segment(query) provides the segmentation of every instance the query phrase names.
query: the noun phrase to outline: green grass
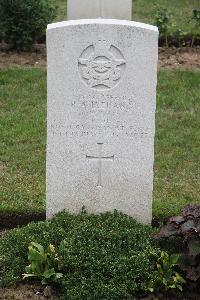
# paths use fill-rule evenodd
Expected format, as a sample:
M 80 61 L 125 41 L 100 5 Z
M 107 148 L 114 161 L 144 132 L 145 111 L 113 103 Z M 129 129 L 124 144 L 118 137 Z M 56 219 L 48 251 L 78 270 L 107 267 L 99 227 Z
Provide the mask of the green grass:
M 155 10 L 155 6 L 160 6 L 165 8 L 169 11 L 172 23 L 177 27 L 185 31 L 191 32 L 193 30 L 191 24 L 187 23 L 192 14 L 192 9 L 200 9 L 200 0 L 133 0 L 133 20 L 152 24 L 154 22 Z M 58 6 L 58 15 L 56 21 L 66 20 L 67 4 L 67 0 L 58 0 L 56 2 Z
M 200 127 L 199 123 L 200 107 L 200 96 L 199 92 L 200 86 L 200 71 L 165 71 L 159 73 L 157 100 L 157 111 L 155 155 L 154 200 L 154 214 L 164 216 L 172 214 L 177 214 L 183 206 L 193 202 L 200 203 L 200 167 L 199 163 L 200 151 Z
M 58 11 L 56 21 L 63 21 L 67 19 L 67 0 L 57 0 L 56 2 L 57 8 L 58 6 Z
M 0 134 L 1 138 L 0 145 L 0 211 L 6 211 L 10 212 L 17 211 L 28 212 L 44 210 L 45 180 L 45 143 L 46 125 L 45 121 L 46 115 L 46 84 L 45 71 L 38 69 L 17 69 L 13 70 L 0 70 Z
M 45 210 L 45 152 L 46 130 L 46 70 L 30 68 L 31 69 L 14 69 L 0 70 L 0 197 L 0 213 L 13 212 L 36 212 Z M 200 71 L 170 71 L 164 70 L 159 72 L 157 99 L 157 112 L 155 156 L 154 201 L 153 210 L 155 216 L 164 216 L 177 214 L 183 206 L 189 203 L 200 203 L 200 180 L 199 176 L 200 134 L 199 118 L 200 112 L 200 99 L 199 95 L 200 85 Z

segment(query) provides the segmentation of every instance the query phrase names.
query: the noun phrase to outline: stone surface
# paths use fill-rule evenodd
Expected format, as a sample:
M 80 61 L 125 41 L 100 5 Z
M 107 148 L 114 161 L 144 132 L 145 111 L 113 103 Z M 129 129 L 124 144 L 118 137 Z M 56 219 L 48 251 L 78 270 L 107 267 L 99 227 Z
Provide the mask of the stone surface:
M 98 18 L 123 19 L 126 20 L 131 20 L 132 16 L 132 0 L 68 0 L 67 11 L 68 20 Z
M 78 213 L 84 205 L 88 212 L 97 213 L 116 209 L 134 217 L 140 222 L 149 223 L 152 217 L 152 199 L 155 120 L 157 69 L 158 32 L 156 27 L 139 23 L 126 21 L 94 19 L 93 20 L 68 21 L 49 25 L 47 32 L 48 72 L 48 129 L 47 152 L 47 218 L 61 210 L 66 209 L 71 212 Z

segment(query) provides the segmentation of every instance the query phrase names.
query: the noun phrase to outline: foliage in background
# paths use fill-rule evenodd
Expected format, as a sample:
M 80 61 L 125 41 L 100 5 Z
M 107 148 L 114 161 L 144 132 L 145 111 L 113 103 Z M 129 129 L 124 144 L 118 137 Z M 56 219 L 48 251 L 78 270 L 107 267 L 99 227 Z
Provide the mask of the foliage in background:
M 177 238 L 178 236 L 177 243 L 183 242 L 182 243 L 185 247 L 185 251 L 183 251 L 179 261 L 179 265 L 180 269 L 184 271 L 186 275 L 186 278 L 195 283 L 197 287 L 200 283 L 200 205 L 187 205 L 182 211 L 182 216 L 172 217 L 167 220 L 166 223 L 155 236 L 158 239 L 165 239 L 173 237 Z
M 28 255 L 28 259 L 30 263 L 30 265 L 25 268 L 26 273 L 24 274 L 23 275 L 23 279 L 29 278 L 31 277 L 35 277 L 41 280 L 42 284 L 48 284 L 52 282 L 55 282 L 62 277 L 63 277 L 63 273 L 58 273 L 57 271 L 59 268 L 59 258 L 56 252 L 55 253 L 55 248 L 51 243 L 48 247 L 46 251 L 45 251 L 43 246 L 34 242 L 31 242 L 28 248 L 29 252 Z
M 45 41 L 45 32 L 46 24 L 53 21 L 61 21 L 66 20 L 67 12 L 67 0 L 6 0 L 0 0 L 0 21 L 4 17 L 4 22 L 0 22 L 0 39 L 7 36 L 6 40 L 19 49 L 25 49 L 30 48 L 34 40 Z M 200 7 L 199 0 L 194 0 L 190 1 L 186 0 L 176 0 L 172 1 L 164 0 L 133 0 L 133 20 L 152 24 L 155 22 L 155 18 L 157 14 L 154 9 L 155 5 L 159 8 L 165 7 L 166 11 L 170 11 L 170 23 L 175 24 L 167 29 L 168 33 L 165 33 L 165 40 L 167 37 L 167 43 L 170 36 L 170 43 L 177 46 L 199 44 L 200 40 L 200 27 L 198 24 L 195 12 L 199 12 Z M 55 12 L 55 6 L 52 1 L 56 2 L 59 8 Z M 5 35 L 3 23 L 6 25 L 6 30 L 7 34 Z M 4 10 L 6 9 L 8 13 L 6 17 Z M 190 17 L 193 10 L 193 18 Z M 162 38 L 160 38 L 161 44 L 163 43 Z M 30 6 L 26 4 L 30 2 Z M 3 5 L 6 8 L 3 10 Z
M 182 30 L 182 29 L 175 27 L 174 26 L 173 36 L 175 40 L 175 43 L 179 48 L 186 45 L 186 42 L 184 38 L 188 33 L 187 32 Z
M 200 35 L 200 27 L 194 28 L 192 23 L 187 22 L 191 17 L 192 12 L 194 9 L 199 10 L 200 8 L 200 4 L 199 0 L 170 0 L 172 1 L 166 0 L 133 0 L 133 20 L 151 24 L 155 21 L 155 6 L 160 7 L 165 7 L 170 13 L 170 21 L 174 26 L 170 26 L 169 33 L 170 37 L 174 37 L 174 27 L 175 25 L 176 31 L 179 29 L 187 35 L 184 37 L 190 39 L 193 34 Z M 58 0 L 59 3 L 65 0 Z
M 196 39 L 198 30 L 200 30 L 200 9 L 198 10 L 199 9 L 194 9 L 192 13 L 192 18 L 191 16 L 190 23 L 191 23 L 193 27 L 193 32 L 196 34 L 193 34 L 192 42 L 191 43 L 191 47 L 193 47 L 195 40 Z
M 4 41 L 9 43 L 12 47 L 20 50 L 29 49 L 37 39 L 44 37 L 47 24 L 52 22 L 56 15 L 56 8 L 54 3 L 50 0 L 0 0 L 0 27 L 1 37 Z
M 15 282 L 21 280 L 21 276 L 27 263 L 27 248 L 32 240 L 46 248 L 52 242 L 58 250 L 58 255 L 60 258 L 60 270 L 64 275 L 58 282 L 65 299 L 122 299 L 130 297 L 147 288 L 149 282 L 154 282 L 158 276 L 154 266 L 151 253 L 159 251 L 151 240 L 152 228 L 148 226 L 137 224 L 132 218 L 117 212 L 98 215 L 89 215 L 83 212 L 78 215 L 73 215 L 63 212 L 58 215 L 49 221 L 30 224 L 28 226 L 10 231 L 0 238 L 0 271 L 1 287 Z
M 170 25 L 170 18 L 168 10 L 165 8 L 160 7 L 156 7 L 155 10 L 155 17 L 154 26 L 155 24 L 158 28 L 160 35 L 160 36 L 164 36 L 166 45 L 167 47 L 169 46 L 168 42 L 168 38 Z
M 158 253 L 152 253 L 153 257 L 155 260 L 155 264 L 158 272 L 157 273 L 157 280 L 150 284 L 149 288 L 148 288 L 150 292 L 161 292 L 161 291 L 165 293 L 169 290 L 172 289 L 178 289 L 182 292 L 182 285 L 187 282 L 183 279 L 183 278 L 179 273 L 175 271 L 175 267 L 176 267 L 178 263 L 179 255 L 173 254 L 169 255 L 166 251 L 161 251 L 161 252 L 158 256 Z
M 193 10 L 192 13 L 194 15 L 185 21 L 192 24 L 190 32 L 185 30 L 182 28 L 178 27 L 176 20 L 172 24 L 172 14 L 168 9 L 161 6 L 155 6 L 155 9 L 153 15 L 154 17 L 153 24 L 158 27 L 159 33 L 161 38 L 163 37 L 165 41 L 165 46 L 169 47 L 169 38 L 170 40 L 170 45 L 175 45 L 179 47 L 185 46 L 190 44 L 187 40 L 191 41 L 191 48 L 192 47 L 197 39 L 200 33 L 200 11 L 198 10 Z

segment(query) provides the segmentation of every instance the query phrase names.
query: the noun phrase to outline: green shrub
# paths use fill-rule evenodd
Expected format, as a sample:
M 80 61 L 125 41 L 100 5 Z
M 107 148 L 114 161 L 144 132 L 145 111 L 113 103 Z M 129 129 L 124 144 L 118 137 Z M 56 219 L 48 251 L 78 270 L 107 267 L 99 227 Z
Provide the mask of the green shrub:
M 1 286 L 21 279 L 27 264 L 27 248 L 30 242 L 34 241 L 41 244 L 46 248 L 51 243 L 55 245 L 58 250 L 58 254 L 61 259 L 60 266 L 60 270 L 63 274 L 63 278 L 59 280 L 60 284 L 60 289 L 64 299 L 127 299 L 143 291 L 148 287 L 149 283 L 157 279 L 157 272 L 151 255 L 152 251 L 160 253 L 159 251 L 153 244 L 151 239 L 152 229 L 150 226 L 146 226 L 136 223 L 132 218 L 117 212 L 98 215 L 90 215 L 83 213 L 75 216 L 64 212 L 59 214 L 50 221 L 34 223 L 20 229 L 13 229 L 0 239 L 0 254 Z
M 131 218 L 118 214 L 113 215 L 109 214 L 105 214 L 99 217 L 92 216 L 79 224 L 69 233 L 68 238 L 61 243 L 60 250 L 60 256 L 63 258 L 61 262 L 62 266 L 62 272 L 65 273 L 63 286 L 64 288 L 65 299 L 121 299 L 128 298 L 144 290 L 150 280 L 154 278 L 153 267 L 150 258 L 150 253 L 152 249 L 151 238 L 150 239 L 151 228 L 136 224 Z
M 51 0 L 0 0 L 0 27 L 1 37 L 13 47 L 19 49 L 25 49 L 30 48 L 33 43 L 38 39 L 44 36 L 47 24 L 51 22 L 54 18 L 56 14 L 56 8 Z

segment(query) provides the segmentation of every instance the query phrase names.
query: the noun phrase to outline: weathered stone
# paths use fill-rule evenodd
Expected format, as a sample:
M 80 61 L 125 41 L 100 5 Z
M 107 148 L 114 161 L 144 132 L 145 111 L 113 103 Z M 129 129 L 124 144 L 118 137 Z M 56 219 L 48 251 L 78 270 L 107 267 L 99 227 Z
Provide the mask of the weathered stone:
M 155 120 L 157 69 L 158 32 L 156 27 L 139 23 L 126 21 L 98 19 L 62 22 L 49 25 L 47 32 L 48 72 L 48 130 L 47 153 L 47 218 L 61 210 L 66 209 L 71 212 L 79 212 L 84 205 L 87 211 L 97 213 L 116 209 L 134 217 L 140 222 L 149 223 L 152 217 L 152 199 Z
M 126 20 L 131 20 L 132 16 L 132 0 L 68 0 L 67 8 L 67 12 L 68 20 L 98 18 L 123 19 Z

